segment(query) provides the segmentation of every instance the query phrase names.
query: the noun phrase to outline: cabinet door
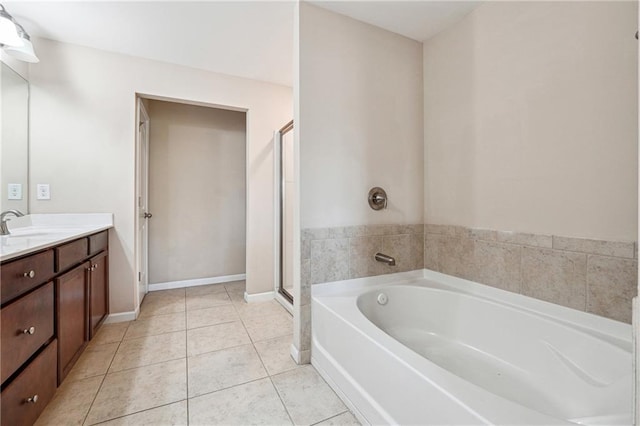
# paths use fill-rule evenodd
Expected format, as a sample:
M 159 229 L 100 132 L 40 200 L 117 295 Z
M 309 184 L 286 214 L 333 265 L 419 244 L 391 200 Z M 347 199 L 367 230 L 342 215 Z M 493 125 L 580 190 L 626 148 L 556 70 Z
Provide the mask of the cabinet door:
M 83 350 L 88 340 L 88 300 L 87 296 L 89 272 L 89 263 L 85 262 L 56 279 L 56 296 L 58 351 L 58 383 L 62 382 Z
M 106 251 L 89 260 L 91 266 L 90 283 L 90 338 L 93 338 L 99 326 L 109 313 L 108 271 L 108 256 Z

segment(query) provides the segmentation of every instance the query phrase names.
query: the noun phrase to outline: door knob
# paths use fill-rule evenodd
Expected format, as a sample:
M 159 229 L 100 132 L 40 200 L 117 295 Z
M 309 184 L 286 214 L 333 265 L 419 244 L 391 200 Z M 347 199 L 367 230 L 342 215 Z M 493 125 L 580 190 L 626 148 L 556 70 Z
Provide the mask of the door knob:
M 152 214 L 150 213 L 145 212 L 143 216 L 146 220 L 147 219 L 152 217 Z

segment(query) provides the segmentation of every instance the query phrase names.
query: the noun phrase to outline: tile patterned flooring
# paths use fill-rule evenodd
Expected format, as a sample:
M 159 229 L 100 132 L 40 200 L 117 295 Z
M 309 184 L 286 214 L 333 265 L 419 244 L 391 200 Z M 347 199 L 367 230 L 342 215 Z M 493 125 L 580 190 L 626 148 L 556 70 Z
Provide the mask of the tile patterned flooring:
M 231 283 L 155 292 L 146 295 L 138 321 L 103 325 L 56 393 L 55 397 L 35 425 L 241 425 L 258 424 L 269 425 L 360 425 L 354 417 L 311 365 L 297 366 L 288 354 L 292 338 L 292 317 L 275 301 L 247 304 L 243 299 L 244 281 Z

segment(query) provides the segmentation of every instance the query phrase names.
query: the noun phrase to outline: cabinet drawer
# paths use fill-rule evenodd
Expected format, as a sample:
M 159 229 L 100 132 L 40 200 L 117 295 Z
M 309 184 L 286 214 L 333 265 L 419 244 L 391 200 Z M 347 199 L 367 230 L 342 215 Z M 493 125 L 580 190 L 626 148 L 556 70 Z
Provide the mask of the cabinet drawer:
M 52 281 L 37 290 L 4 307 L 0 312 L 1 324 L 1 356 L 0 361 L 1 381 L 3 382 L 12 374 L 49 339 L 53 336 L 54 328 L 54 287 Z
M 39 356 L 34 359 L 24 371 L 1 392 L 1 426 L 29 426 L 33 425 L 53 396 L 56 390 L 56 364 L 57 340 L 50 343 Z
M 51 279 L 54 275 L 54 254 L 53 250 L 49 250 L 20 259 L 5 263 L 0 269 L 0 279 L 1 281 L 0 298 L 2 305 L 35 287 Z
M 88 238 L 82 238 L 55 248 L 56 252 L 56 272 L 62 271 L 84 260 L 88 255 Z
M 89 237 L 89 255 L 93 255 L 98 253 L 108 248 L 108 231 L 104 231 L 90 236 Z

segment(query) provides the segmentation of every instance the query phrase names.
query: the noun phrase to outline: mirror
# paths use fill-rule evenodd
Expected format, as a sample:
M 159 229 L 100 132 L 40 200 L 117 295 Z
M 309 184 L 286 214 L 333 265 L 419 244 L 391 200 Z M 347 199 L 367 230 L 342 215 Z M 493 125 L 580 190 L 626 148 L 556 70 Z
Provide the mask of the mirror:
M 0 210 L 16 209 L 26 214 L 28 213 L 28 140 L 29 86 L 28 82 L 6 64 L 2 62 L 0 78 L 0 174 Z

